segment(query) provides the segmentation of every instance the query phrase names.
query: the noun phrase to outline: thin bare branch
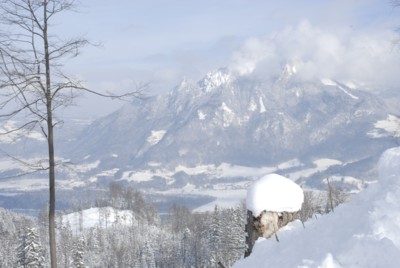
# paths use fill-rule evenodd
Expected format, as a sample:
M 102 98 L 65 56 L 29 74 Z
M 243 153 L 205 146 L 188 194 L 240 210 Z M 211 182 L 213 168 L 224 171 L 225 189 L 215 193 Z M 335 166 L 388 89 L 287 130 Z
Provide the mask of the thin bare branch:
M 39 123 L 39 121 L 38 121 L 34 120 L 36 121 L 31 121 L 24 124 L 18 127 L 13 128 L 4 132 L 0 132 L 0 135 L 8 135 L 13 133 L 18 132 L 22 130 L 25 130 L 32 125 L 35 125 Z
M 54 15 L 63 11 L 70 10 L 72 10 L 75 5 L 76 1 L 74 0 L 68 0 L 61 1 L 51 0 L 50 3 L 52 3 L 52 7 L 48 9 L 47 8 L 48 16 L 48 20 L 54 16 Z
M 0 180 L 8 179 L 19 178 L 23 177 L 27 175 L 31 175 L 45 170 L 32 170 L 34 171 L 19 173 L 15 175 L 0 177 Z M 48 170 L 47 168 L 46 170 Z
M 120 94 L 113 94 L 112 92 L 102 93 L 95 91 L 89 89 L 84 87 L 78 87 L 75 89 L 78 89 L 99 96 L 114 99 L 125 101 L 129 101 L 133 98 L 140 98 L 144 97 L 144 93 L 143 93 L 148 86 L 150 84 L 146 83 L 148 84 L 139 85 L 135 90 L 128 92 Z
M 44 171 L 48 170 L 49 167 L 42 165 L 47 163 L 47 159 L 43 159 L 38 161 L 35 163 L 33 163 L 30 161 L 23 160 L 14 156 L 11 155 L 1 150 L 5 155 L 14 161 L 30 169 L 35 172 Z

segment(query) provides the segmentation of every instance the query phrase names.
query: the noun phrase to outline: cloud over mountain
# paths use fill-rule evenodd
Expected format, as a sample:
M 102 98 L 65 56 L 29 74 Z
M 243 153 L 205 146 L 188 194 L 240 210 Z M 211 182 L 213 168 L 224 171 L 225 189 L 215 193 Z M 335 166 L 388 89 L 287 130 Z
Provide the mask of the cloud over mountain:
M 310 81 L 323 78 L 327 78 L 344 82 L 352 82 L 366 88 L 377 90 L 381 88 L 391 88 L 399 82 L 398 75 L 400 68 L 400 54 L 395 42 L 399 38 L 394 31 L 388 30 L 384 31 L 371 29 L 360 31 L 355 31 L 350 27 L 344 30 L 325 29 L 314 25 L 304 19 L 296 26 L 287 27 L 281 31 L 274 32 L 263 37 L 250 38 L 243 44 L 242 48 L 233 54 L 230 68 L 241 74 L 247 74 L 259 79 L 269 78 L 278 76 L 285 64 L 290 63 L 295 69 L 298 79 L 305 81 Z

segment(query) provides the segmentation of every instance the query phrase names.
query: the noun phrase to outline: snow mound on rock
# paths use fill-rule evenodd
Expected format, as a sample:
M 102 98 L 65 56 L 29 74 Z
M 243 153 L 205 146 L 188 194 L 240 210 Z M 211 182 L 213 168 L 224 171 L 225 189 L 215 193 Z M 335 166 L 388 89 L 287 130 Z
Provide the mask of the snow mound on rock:
M 277 212 L 295 212 L 300 210 L 304 199 L 303 191 L 300 186 L 288 179 L 277 174 L 268 174 L 255 182 L 249 189 L 247 193 L 246 204 L 248 210 L 252 211 L 253 215 L 257 216 L 260 215 L 263 210 Z

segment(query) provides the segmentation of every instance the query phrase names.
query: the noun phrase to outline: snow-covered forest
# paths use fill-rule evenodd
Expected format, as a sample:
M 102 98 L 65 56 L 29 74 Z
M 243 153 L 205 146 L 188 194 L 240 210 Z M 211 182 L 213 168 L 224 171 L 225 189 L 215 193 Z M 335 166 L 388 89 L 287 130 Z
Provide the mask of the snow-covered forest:
M 59 212 L 57 216 L 57 238 L 58 267 L 218 267 L 218 261 L 226 267 L 230 267 L 243 256 L 245 248 L 245 219 L 246 209 L 243 203 L 231 208 L 223 208 L 216 206 L 212 212 L 194 212 L 183 206 L 173 204 L 167 214 L 159 214 L 154 204 L 146 200 L 140 191 L 111 182 L 106 194 L 90 204 L 81 205 L 74 210 Z M 0 245 L 0 267 L 48 267 L 49 262 L 47 209 L 43 209 L 36 219 L 16 214 L 4 209 L 0 209 Z M 329 191 L 306 191 L 302 210 L 299 216 L 302 221 L 307 221 L 311 216 L 327 213 L 331 210 L 327 197 Z M 331 192 L 335 194 L 333 200 L 335 207 L 345 199 L 344 194 L 336 188 L 332 187 Z
M 166 216 L 160 218 L 154 206 L 146 201 L 140 193 L 129 188 L 112 187 L 108 200 L 98 200 L 96 208 L 85 209 L 64 214 L 57 215 L 57 235 L 58 267 L 217 267 L 218 261 L 230 266 L 243 255 L 244 247 L 244 209 L 242 205 L 229 209 L 222 209 L 216 206 L 214 212 L 200 213 L 193 213 L 185 207 L 174 205 Z M 38 220 L 17 215 L 1 208 L 0 227 L 0 263 L 0 267 L 48 267 L 48 234 L 47 211 L 43 210 L 39 216 Z

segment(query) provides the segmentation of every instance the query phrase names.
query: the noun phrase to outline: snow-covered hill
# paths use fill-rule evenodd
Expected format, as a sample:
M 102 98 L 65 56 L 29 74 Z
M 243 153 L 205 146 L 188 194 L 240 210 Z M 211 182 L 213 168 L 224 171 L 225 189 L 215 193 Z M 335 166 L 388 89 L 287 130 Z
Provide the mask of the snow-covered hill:
M 134 212 L 127 210 L 121 210 L 110 207 L 105 207 L 99 208 L 95 207 L 97 208 L 93 208 L 82 210 L 78 212 L 66 214 L 62 216 L 62 224 L 70 227 L 73 233 L 77 233 L 81 232 L 85 229 L 95 228 L 106 228 L 112 226 L 123 225 L 128 226 L 137 225 L 137 220 Z
M 356 196 L 351 202 L 337 207 L 334 212 L 312 220 L 306 223 L 305 228 L 298 222 L 294 222 L 278 232 L 280 243 L 273 239 L 259 239 L 256 243 L 252 253 L 248 258 L 240 260 L 232 267 L 236 268 L 248 267 L 291 267 L 321 267 L 325 268 L 354 267 L 398 267 L 400 262 L 400 146 L 384 152 L 379 161 L 379 180 L 377 184 L 372 185 Z

